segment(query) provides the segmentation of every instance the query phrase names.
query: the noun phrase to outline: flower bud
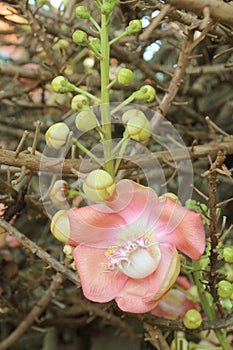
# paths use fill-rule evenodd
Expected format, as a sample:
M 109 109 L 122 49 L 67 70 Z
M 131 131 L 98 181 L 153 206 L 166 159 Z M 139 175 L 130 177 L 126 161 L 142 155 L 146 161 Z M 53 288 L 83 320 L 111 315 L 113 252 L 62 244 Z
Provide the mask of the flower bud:
M 76 9 L 76 17 L 82 19 L 88 19 L 90 18 L 90 14 L 88 9 L 87 6 L 78 6 Z
M 184 317 L 183 322 L 186 328 L 189 329 L 195 329 L 199 327 L 200 327 L 201 323 L 202 323 L 202 319 L 201 315 L 198 311 L 194 309 L 191 309 L 187 311 Z
M 47 131 L 45 135 L 46 143 L 48 147 L 55 149 L 59 149 L 63 146 L 64 146 L 67 140 L 67 138 L 69 134 L 69 127 L 64 123 L 60 122 L 51 126 Z
M 64 39 L 60 39 L 53 45 L 53 49 L 56 50 L 63 50 L 67 49 L 70 45 L 69 41 L 68 41 Z
M 115 189 L 115 183 L 111 175 L 107 172 L 103 170 L 98 169 L 91 172 L 86 178 L 83 185 L 83 190 L 88 199 L 98 203 L 98 202 L 102 202 L 109 199 L 112 195 Z
M 73 91 L 74 89 L 72 85 L 68 80 L 68 79 L 62 76 L 58 76 L 52 80 L 51 85 L 54 92 L 59 93 L 64 93 Z
M 71 107 L 74 112 L 78 112 L 89 108 L 89 101 L 87 97 L 83 95 L 79 94 L 81 95 L 78 95 L 74 96 L 71 102 Z
M 151 127 L 150 123 L 144 115 L 144 117 L 138 116 L 134 116 L 136 117 L 129 118 L 131 119 L 127 122 L 126 129 L 130 138 L 137 141 L 142 141 L 146 140 L 150 137 L 151 133 Z
M 133 20 L 129 22 L 129 24 L 126 28 L 126 32 L 128 35 L 137 33 L 141 31 L 142 29 L 142 23 L 141 21 L 136 19 L 137 20 Z
M 126 68 L 121 68 L 123 69 L 120 69 L 117 75 L 117 79 L 119 83 L 126 86 L 131 84 L 133 82 L 134 78 L 134 74 L 131 70 Z
M 67 244 L 69 241 L 70 229 L 70 225 L 68 216 L 65 210 L 60 210 L 54 215 L 51 221 L 51 225 L 50 227 L 51 231 L 55 238 L 62 242 L 62 243 Z
M 172 344 L 171 342 L 170 350 L 179 350 L 177 349 L 183 350 L 187 350 L 189 349 L 189 345 L 187 340 L 186 340 L 184 332 L 182 332 L 178 331 L 177 334 L 176 339 L 173 339 Z
M 63 252 L 68 259 L 72 259 L 73 257 L 73 253 L 74 247 L 71 246 L 67 244 L 63 247 Z
M 101 50 L 101 46 L 100 39 L 98 38 L 95 38 L 91 39 L 91 40 L 89 44 L 90 48 L 93 49 L 94 52 L 100 52 Z
M 230 282 L 226 280 L 221 280 L 218 284 L 217 291 L 218 295 L 222 298 L 228 298 L 232 295 L 233 291 L 233 284 Z
M 76 124 L 77 129 L 82 130 L 80 131 L 86 132 L 96 127 L 97 125 L 96 117 L 94 113 L 89 109 L 86 109 L 77 114 L 75 122 Z
M 156 92 L 154 88 L 150 85 L 145 85 L 141 87 L 140 90 L 139 90 L 134 93 L 136 99 L 141 100 L 145 102 L 152 102 L 154 100 Z
M 229 263 L 233 263 L 233 247 L 225 247 L 223 251 L 223 255 L 225 262 Z
M 89 41 L 87 37 L 87 33 L 81 30 L 77 30 L 73 33 L 72 38 L 74 42 L 75 43 L 81 46 L 85 46 L 89 45 Z
M 51 190 L 49 195 L 52 202 L 56 205 L 62 207 L 66 205 L 67 204 L 67 200 L 65 194 L 65 193 L 67 190 L 68 185 L 66 181 L 62 180 L 57 180 L 54 184 Z
M 137 117 L 135 116 L 142 118 L 146 118 L 145 114 L 140 110 L 138 109 L 130 109 L 123 113 L 122 118 L 123 122 L 126 123 L 133 117 Z

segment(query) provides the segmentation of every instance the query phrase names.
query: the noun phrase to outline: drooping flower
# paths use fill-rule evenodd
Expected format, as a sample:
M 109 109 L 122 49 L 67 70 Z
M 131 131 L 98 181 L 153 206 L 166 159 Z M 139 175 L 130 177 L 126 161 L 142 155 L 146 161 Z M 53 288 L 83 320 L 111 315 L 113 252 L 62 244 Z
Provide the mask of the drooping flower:
M 55 236 L 59 233 L 65 243 L 75 246 L 73 254 L 85 297 L 96 302 L 105 302 L 115 299 L 119 307 L 124 311 L 136 313 L 143 313 L 152 310 L 173 286 L 179 274 L 180 268 L 179 250 L 193 259 L 199 259 L 205 248 L 205 239 L 204 230 L 200 215 L 190 211 L 167 198 L 161 202 L 152 189 L 138 184 L 130 180 L 122 180 L 116 185 L 116 189 L 113 195 L 108 201 L 106 205 L 98 204 L 56 213 L 52 220 L 51 230 Z

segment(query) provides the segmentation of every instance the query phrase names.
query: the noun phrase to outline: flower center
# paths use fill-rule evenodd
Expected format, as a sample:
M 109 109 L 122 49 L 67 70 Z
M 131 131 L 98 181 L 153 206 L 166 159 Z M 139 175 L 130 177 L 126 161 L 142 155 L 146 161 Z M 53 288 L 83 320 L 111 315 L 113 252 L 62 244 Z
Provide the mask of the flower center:
M 136 279 L 144 278 L 148 276 L 155 271 L 160 261 L 161 255 L 160 250 L 157 243 L 150 243 L 150 235 L 145 234 L 135 238 L 134 240 L 124 240 L 118 245 L 110 247 L 106 253 L 107 262 L 104 265 L 106 272 L 115 270 L 119 270 L 129 277 Z

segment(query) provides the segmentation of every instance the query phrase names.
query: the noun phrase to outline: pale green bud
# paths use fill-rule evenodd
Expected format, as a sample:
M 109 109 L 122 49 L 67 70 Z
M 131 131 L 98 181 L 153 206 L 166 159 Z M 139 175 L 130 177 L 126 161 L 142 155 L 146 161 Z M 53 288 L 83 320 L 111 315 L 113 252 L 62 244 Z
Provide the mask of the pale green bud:
M 46 132 L 45 137 L 47 146 L 54 149 L 59 149 L 63 146 L 64 146 L 66 142 L 70 131 L 68 126 L 64 123 L 60 122 L 51 126 Z
M 107 172 L 103 170 L 99 169 L 91 172 L 86 178 L 83 185 L 83 190 L 85 194 L 88 199 L 98 203 L 101 202 L 108 200 L 113 194 L 115 190 L 115 183 L 111 175 Z
M 86 109 L 77 114 L 75 122 L 76 124 L 77 129 L 82 130 L 80 131 L 86 132 L 96 127 L 97 126 L 97 122 L 95 114 L 90 110 L 88 109 Z

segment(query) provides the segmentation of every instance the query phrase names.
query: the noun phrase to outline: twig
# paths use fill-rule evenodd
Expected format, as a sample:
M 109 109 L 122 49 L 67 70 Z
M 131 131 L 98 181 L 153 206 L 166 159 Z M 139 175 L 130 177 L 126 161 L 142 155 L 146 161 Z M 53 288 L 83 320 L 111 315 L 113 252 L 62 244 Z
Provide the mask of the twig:
M 55 270 L 60 273 L 66 278 L 72 282 L 78 287 L 80 287 L 80 281 L 76 274 L 74 273 L 59 262 L 42 249 L 36 244 L 29 239 L 22 233 L 15 228 L 6 221 L 0 218 L 0 227 L 2 227 L 19 241 L 20 241 L 23 246 L 31 251 L 31 253 L 35 254 L 37 256 L 44 262 L 50 266 Z
M 144 326 L 145 330 L 149 333 L 149 337 L 144 339 L 150 341 L 152 345 L 153 345 L 159 350 L 169 350 L 170 348 L 161 331 L 158 327 L 154 326 L 154 327 L 149 324 L 145 322 L 144 321 Z
M 22 321 L 14 331 L 4 340 L 0 343 L 0 350 L 5 350 L 7 349 L 13 344 L 31 327 L 36 320 L 43 312 L 47 307 L 61 285 L 63 280 L 61 276 L 58 272 L 53 278 L 51 283 L 49 287 L 46 291 L 43 296 L 37 303 L 30 312 Z
M 15 159 L 18 158 L 19 153 L 20 153 L 25 142 L 29 135 L 29 132 L 26 130 L 25 130 L 21 139 L 14 154 Z

